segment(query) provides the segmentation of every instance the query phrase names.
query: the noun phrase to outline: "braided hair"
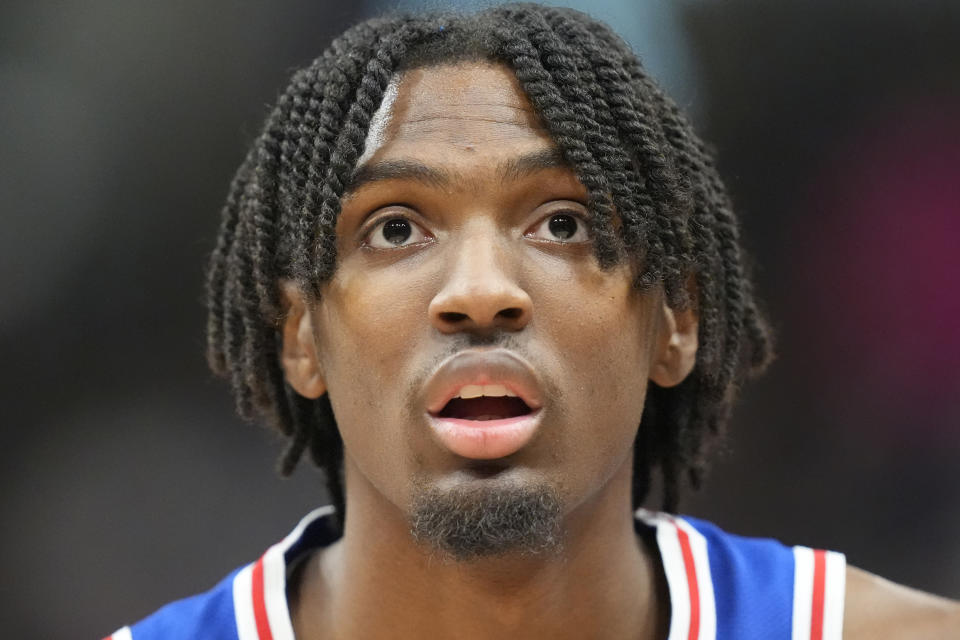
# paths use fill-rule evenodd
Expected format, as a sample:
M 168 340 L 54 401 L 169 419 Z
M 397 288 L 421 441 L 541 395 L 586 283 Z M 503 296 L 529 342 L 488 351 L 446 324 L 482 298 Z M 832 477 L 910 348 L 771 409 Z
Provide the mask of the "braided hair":
M 663 286 L 667 304 L 676 309 L 694 308 L 699 320 L 699 347 L 693 372 L 677 387 L 663 388 L 651 383 L 635 444 L 633 500 L 636 506 L 646 500 L 655 468 L 662 474 L 663 509 L 675 511 L 683 479 L 698 488 L 711 444 L 722 434 L 739 387 L 746 377 L 763 369 L 771 358 L 771 338 L 744 271 L 736 218 L 711 156 L 676 105 L 652 81 L 626 43 L 607 26 L 578 11 L 514 3 L 470 14 L 444 13 L 382 17 L 358 24 L 337 38 L 321 56 L 292 77 L 232 182 L 207 274 L 208 360 L 213 371 L 230 379 L 240 415 L 248 419 L 262 415 L 289 439 L 279 469 L 288 475 L 306 451 L 325 473 L 332 500 L 342 521 L 345 506 L 342 474 L 343 446 L 327 394 L 314 401 L 299 395 L 286 383 L 279 359 L 282 315 L 280 280 L 293 280 L 314 300 L 337 266 L 335 224 L 370 125 L 391 79 L 407 70 L 466 61 L 492 61 L 510 67 L 566 160 L 587 190 L 595 255 L 604 269 L 630 258 L 641 264 L 635 287 Z

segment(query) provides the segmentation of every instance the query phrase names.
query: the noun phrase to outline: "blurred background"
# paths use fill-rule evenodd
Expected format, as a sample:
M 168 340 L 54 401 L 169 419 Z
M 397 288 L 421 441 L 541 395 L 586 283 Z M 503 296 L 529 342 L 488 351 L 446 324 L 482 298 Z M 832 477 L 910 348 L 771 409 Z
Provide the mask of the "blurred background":
M 236 419 L 227 386 L 207 372 L 203 358 L 202 273 L 229 180 L 290 72 L 312 60 L 346 25 L 388 8 L 418 6 L 405 1 L 165 2 L 90 0 L 83 3 L 6 0 L 0 8 L 0 283 L 0 386 L 4 411 L 0 559 L 5 575 L 0 610 L 6 638 L 97 638 L 177 597 L 203 590 L 283 536 L 303 513 L 323 501 L 320 474 L 305 465 L 288 481 L 273 472 L 281 442 L 265 429 Z M 779 359 L 767 376 L 747 388 L 728 443 L 703 491 L 686 499 L 685 510 L 736 532 L 844 550 L 852 563 L 906 584 L 960 599 L 960 291 L 960 5 L 951 2 L 874 0 L 804 2 L 596 0 L 570 3 L 616 25 L 719 151 L 719 163 L 742 217 L 745 240 L 755 259 L 758 285 L 779 333 Z

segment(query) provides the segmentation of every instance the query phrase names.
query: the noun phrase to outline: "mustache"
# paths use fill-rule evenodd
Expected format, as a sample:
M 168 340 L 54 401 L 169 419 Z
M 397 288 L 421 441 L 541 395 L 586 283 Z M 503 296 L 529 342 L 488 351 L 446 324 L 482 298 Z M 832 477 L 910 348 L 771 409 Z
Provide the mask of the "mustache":
M 422 385 L 426 379 L 443 361 L 456 354 L 467 349 L 486 348 L 502 348 L 513 352 L 529 361 L 531 365 L 536 365 L 535 360 L 531 359 L 525 349 L 523 342 L 516 333 L 500 330 L 484 334 L 460 333 L 450 337 L 443 347 L 416 377 L 418 385 Z
M 515 332 L 501 330 L 488 333 L 462 333 L 452 337 L 452 341 L 447 347 L 446 351 L 437 362 L 438 363 L 447 357 L 465 349 L 482 347 L 495 348 L 503 348 L 524 355 L 519 335 Z
M 450 336 L 441 349 L 434 354 L 414 375 L 405 393 L 407 400 L 407 410 L 411 417 L 419 413 L 416 400 L 427 380 L 445 360 L 464 350 L 482 348 L 501 348 L 511 351 L 521 357 L 539 371 L 538 360 L 529 353 L 519 335 L 513 332 L 499 330 L 487 333 L 461 333 Z M 548 397 L 552 396 L 555 388 L 548 379 L 543 381 L 546 385 L 545 391 Z

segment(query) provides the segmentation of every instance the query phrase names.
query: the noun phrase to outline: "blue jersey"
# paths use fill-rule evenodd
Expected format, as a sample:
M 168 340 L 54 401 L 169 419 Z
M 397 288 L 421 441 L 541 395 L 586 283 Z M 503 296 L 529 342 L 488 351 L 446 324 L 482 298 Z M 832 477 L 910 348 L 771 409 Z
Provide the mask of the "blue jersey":
M 668 584 L 671 615 L 668 640 L 741 640 L 748 637 L 769 640 L 841 640 L 845 585 L 845 559 L 842 554 L 803 547 L 787 547 L 773 540 L 738 537 L 697 519 L 639 510 L 636 514 L 637 530 L 649 530 L 654 534 Z M 286 595 L 287 568 L 312 551 L 332 543 L 338 537 L 331 524 L 332 509 L 325 507 L 308 514 L 284 540 L 270 548 L 260 559 L 234 572 L 206 593 L 169 604 L 141 622 L 115 632 L 105 640 L 295 640 Z

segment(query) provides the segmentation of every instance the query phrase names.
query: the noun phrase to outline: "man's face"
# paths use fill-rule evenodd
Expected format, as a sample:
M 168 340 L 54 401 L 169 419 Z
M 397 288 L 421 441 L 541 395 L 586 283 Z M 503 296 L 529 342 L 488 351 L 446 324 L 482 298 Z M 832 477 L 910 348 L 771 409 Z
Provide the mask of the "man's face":
M 338 225 L 338 268 L 308 313 L 319 378 L 329 394 L 344 443 L 349 500 L 359 482 L 408 515 L 423 494 L 465 493 L 483 495 L 535 488 L 558 496 L 561 518 L 598 494 L 632 459 L 632 445 L 641 417 L 648 376 L 668 343 L 660 292 L 640 293 L 631 286 L 633 270 L 627 263 L 604 272 L 596 261 L 587 227 L 586 191 L 573 172 L 559 161 L 556 148 L 509 69 L 491 64 L 473 63 L 409 71 L 400 78 L 375 119 L 354 187 L 344 199 Z

